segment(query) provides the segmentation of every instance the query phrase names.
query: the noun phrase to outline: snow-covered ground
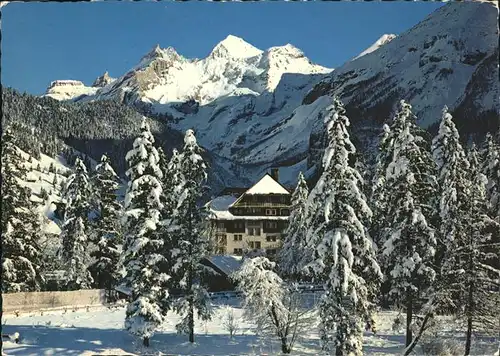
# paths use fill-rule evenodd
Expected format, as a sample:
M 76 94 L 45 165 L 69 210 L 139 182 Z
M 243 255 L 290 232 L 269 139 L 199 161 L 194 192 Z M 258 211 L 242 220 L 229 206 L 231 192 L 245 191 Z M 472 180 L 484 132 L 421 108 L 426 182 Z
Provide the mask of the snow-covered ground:
M 239 320 L 239 329 L 232 341 L 222 324 L 226 311 L 226 305 L 215 305 L 215 314 L 211 322 L 205 323 L 197 321 L 195 328 L 195 343 L 190 345 L 185 335 L 178 335 L 175 330 L 175 325 L 178 321 L 178 316 L 170 313 L 167 322 L 153 337 L 148 351 L 142 348 L 140 341 L 123 329 L 125 314 L 125 307 L 111 309 L 104 307 L 95 309 L 63 312 L 59 311 L 27 314 L 17 317 L 13 315 L 3 315 L 3 333 L 12 334 L 19 331 L 22 343 L 4 342 L 4 352 L 8 355 L 123 355 L 164 354 L 189 355 L 280 354 L 279 344 L 272 337 L 256 335 L 256 327 L 242 318 L 242 310 L 237 301 L 233 301 L 230 306 Z M 377 333 L 365 332 L 364 349 L 365 355 L 387 355 L 400 354 L 404 347 L 404 333 L 392 331 L 392 321 L 397 313 L 383 310 L 377 317 Z M 310 332 L 295 346 L 293 354 L 310 355 L 322 354 L 316 326 L 311 324 Z M 498 341 L 493 338 L 474 338 L 473 343 L 473 355 L 493 355 L 498 349 Z M 463 351 L 463 332 L 457 333 L 452 322 L 443 318 L 439 330 L 440 336 L 458 344 Z M 416 354 L 422 354 L 421 349 L 417 347 Z
M 45 232 L 55 235 L 59 235 L 61 231 L 55 220 L 54 213 L 56 208 L 55 203 L 60 202 L 61 189 L 66 179 L 66 175 L 70 174 L 71 170 L 68 164 L 62 156 L 58 156 L 53 158 L 41 153 L 40 161 L 23 151 L 20 151 L 26 161 L 25 166 L 28 171 L 26 181 L 21 181 L 21 184 L 31 189 L 32 194 L 30 198 L 36 204 L 41 216 L 45 217 L 43 226 Z M 42 189 L 48 194 L 48 198 L 44 201 L 41 197 Z M 51 165 L 53 166 L 53 172 L 48 171 Z M 54 179 L 57 174 L 56 180 L 57 184 L 54 184 Z

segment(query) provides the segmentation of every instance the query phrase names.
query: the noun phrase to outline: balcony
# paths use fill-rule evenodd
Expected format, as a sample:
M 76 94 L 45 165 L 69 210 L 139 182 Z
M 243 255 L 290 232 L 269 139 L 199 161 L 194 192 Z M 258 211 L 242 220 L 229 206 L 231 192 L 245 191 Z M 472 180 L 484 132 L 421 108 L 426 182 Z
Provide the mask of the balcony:
M 289 208 L 292 206 L 289 204 L 283 203 L 263 202 L 241 202 L 234 206 L 236 208 Z

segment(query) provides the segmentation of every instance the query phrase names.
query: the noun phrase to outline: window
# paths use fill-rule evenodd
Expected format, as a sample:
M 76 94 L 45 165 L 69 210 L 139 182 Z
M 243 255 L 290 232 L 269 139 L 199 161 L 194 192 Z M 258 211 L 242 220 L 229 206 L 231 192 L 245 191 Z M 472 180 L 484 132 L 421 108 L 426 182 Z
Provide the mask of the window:
M 224 222 L 218 222 L 217 225 L 218 229 L 224 229 L 225 227 Z
M 248 235 L 253 236 L 260 236 L 261 234 L 261 230 L 259 226 L 259 228 L 255 228 L 249 227 L 248 230 Z
M 276 249 L 267 249 L 266 252 L 268 255 L 272 256 L 276 255 L 277 251 Z
M 217 234 L 217 239 L 219 244 L 226 244 L 227 242 L 227 235 L 225 234 Z
M 242 241 L 242 239 L 243 235 L 239 234 L 235 234 L 233 238 L 235 239 L 232 241 Z
M 218 247 L 216 253 L 220 255 L 226 254 L 224 253 L 226 252 L 224 247 Z
M 275 215 L 277 214 L 276 209 L 266 209 L 266 215 Z
M 261 242 L 259 241 L 250 241 L 249 244 L 250 248 L 253 249 L 260 249 L 261 247 Z
M 235 228 L 238 229 L 244 229 L 244 223 L 242 222 L 236 222 L 235 224 Z
M 277 229 L 278 225 L 278 223 L 274 221 L 269 221 L 271 222 L 267 222 L 266 224 L 268 228 L 273 229 Z
M 271 242 L 276 242 L 277 240 L 277 236 L 275 235 L 270 235 L 266 236 L 266 241 Z
M 234 254 L 237 255 L 242 255 L 243 253 L 243 249 L 241 248 L 234 248 Z
M 290 215 L 290 213 L 289 209 L 281 209 L 281 215 L 285 215 L 284 216 Z

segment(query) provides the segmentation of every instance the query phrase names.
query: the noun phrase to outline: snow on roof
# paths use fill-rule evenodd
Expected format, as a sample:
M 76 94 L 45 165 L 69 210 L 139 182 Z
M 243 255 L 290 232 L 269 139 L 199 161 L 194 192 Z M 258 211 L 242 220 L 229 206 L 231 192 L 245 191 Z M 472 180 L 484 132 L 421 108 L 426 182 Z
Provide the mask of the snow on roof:
M 224 195 L 214 199 L 208 203 L 211 210 L 214 211 L 227 211 L 229 206 L 237 200 L 238 199 L 234 196 L 230 195 Z
M 114 288 L 114 289 L 119 292 L 129 296 L 132 295 L 131 289 L 123 285 L 119 285 Z
M 290 193 L 280 184 L 275 180 L 267 173 L 264 177 L 248 190 L 243 194 L 282 194 L 289 195 Z
M 206 204 L 206 205 L 214 215 L 217 220 L 288 220 L 288 216 L 246 216 L 234 215 L 227 209 L 238 199 L 234 196 L 230 195 L 223 195 L 215 198 Z
M 242 263 L 242 256 L 222 255 L 218 255 L 216 256 L 211 256 L 207 258 L 212 264 L 218 268 L 228 276 L 234 272 L 239 269 Z

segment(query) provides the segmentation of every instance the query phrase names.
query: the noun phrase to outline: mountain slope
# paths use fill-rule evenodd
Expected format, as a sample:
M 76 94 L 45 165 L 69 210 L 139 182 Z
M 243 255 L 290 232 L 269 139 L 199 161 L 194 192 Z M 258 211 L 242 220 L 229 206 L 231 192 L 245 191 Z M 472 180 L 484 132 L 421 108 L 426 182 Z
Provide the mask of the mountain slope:
M 2 125 L 14 124 L 20 140 L 22 149 L 26 151 L 32 150 L 32 156 L 42 153 L 55 158 L 66 145 L 98 161 L 104 152 L 109 156 L 116 171 L 123 176 L 125 169 L 125 154 L 132 146 L 133 141 L 140 131 L 142 116 L 131 108 L 113 101 L 99 101 L 87 103 L 60 102 L 48 97 L 38 97 L 27 94 L 21 94 L 9 88 L 2 88 Z M 247 172 L 231 169 L 232 163 L 225 159 L 214 154 L 207 150 L 204 155 L 210 167 L 209 182 L 214 194 L 227 185 L 248 184 Z M 183 136 L 180 132 L 170 129 L 163 120 L 149 119 L 152 131 L 155 136 L 157 145 L 162 147 L 167 154 L 171 154 L 173 148 L 182 149 Z
M 400 99 L 405 99 L 411 103 L 420 125 L 428 128 L 434 126 L 440 120 L 442 107 L 446 104 L 453 113 L 463 136 L 481 134 L 498 126 L 498 119 L 500 112 L 498 72 L 498 8 L 489 3 L 471 2 L 454 2 L 441 7 L 415 26 L 375 51 L 344 64 L 307 94 L 303 101 L 303 105 L 309 105 L 324 95 L 339 95 L 346 105 L 348 113 L 355 122 L 355 129 L 360 131 L 361 138 L 373 135 L 384 121 L 390 119 Z M 321 122 L 317 121 L 312 130 L 311 141 L 320 141 L 323 129 Z M 363 144 L 368 151 L 373 151 L 373 144 L 368 141 Z M 314 157 L 310 157 L 310 165 L 317 161 Z
M 343 100 L 352 123 L 352 129 L 360 149 L 373 154 L 381 124 L 392 116 L 399 100 L 406 99 L 412 104 L 420 125 L 431 129 L 439 119 L 444 104 L 451 109 L 463 134 L 481 134 L 498 126 L 499 105 L 498 62 L 498 8 L 485 2 L 453 2 L 443 6 L 412 28 L 396 37 L 389 35 L 383 36 L 372 46 L 334 71 L 312 64 L 301 51 L 291 45 L 261 50 L 231 35 L 216 46 L 205 59 L 185 59 L 172 48 L 162 49 L 157 46 L 127 73 L 98 89 L 95 94 L 79 98 L 79 102 L 113 99 L 132 106 L 143 113 L 166 120 L 171 128 L 180 131 L 194 127 L 199 141 L 228 171 L 252 181 L 271 165 L 290 166 L 289 172 L 296 172 L 298 167 L 313 167 L 323 151 L 323 110 L 330 102 L 329 96 L 336 94 Z
M 139 64 L 123 75 L 101 88 L 84 100 L 107 99 L 114 98 L 127 103 L 146 104 L 151 104 L 154 110 L 161 111 L 161 105 L 176 102 L 185 102 L 193 99 L 203 106 L 222 96 L 242 93 L 255 93 L 259 94 L 265 91 L 274 91 L 284 73 L 297 73 L 304 74 L 327 73 L 332 70 L 311 63 L 300 50 L 289 44 L 279 47 L 273 47 L 265 51 L 256 48 L 237 37 L 230 35 L 218 44 L 205 59 L 188 59 L 180 55 L 171 47 L 163 49 L 157 45 L 140 60 Z M 160 110 L 155 105 L 160 105 Z
M 385 34 L 382 36 L 375 42 L 369 47 L 353 59 L 355 59 L 359 58 L 378 49 L 392 40 L 397 36 L 394 34 Z
M 441 7 L 418 24 L 377 50 L 347 63 L 333 72 L 329 79 L 320 84 L 305 98 L 304 103 L 310 103 L 317 97 L 327 94 L 339 94 L 345 102 L 350 102 L 357 105 L 362 109 L 373 107 L 378 102 L 388 100 L 393 96 L 406 99 L 411 102 L 418 115 L 420 124 L 427 127 L 439 119 L 442 107 L 445 103 L 451 108 L 457 107 L 463 99 L 462 94 L 474 73 L 484 60 L 498 52 L 498 27 L 497 23 L 498 9 L 490 4 L 470 2 L 462 3 L 455 2 Z M 498 105 L 490 100 L 484 106 Z M 490 73 L 493 78 L 498 71 Z
M 51 82 L 46 92 L 45 96 L 50 97 L 57 100 L 71 100 L 79 97 L 84 96 L 92 95 L 96 93 L 98 89 L 97 87 L 89 87 L 85 86 L 83 82 L 76 80 L 57 80 L 52 82 Z

